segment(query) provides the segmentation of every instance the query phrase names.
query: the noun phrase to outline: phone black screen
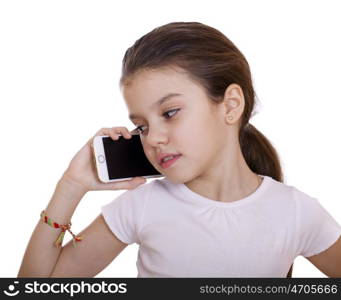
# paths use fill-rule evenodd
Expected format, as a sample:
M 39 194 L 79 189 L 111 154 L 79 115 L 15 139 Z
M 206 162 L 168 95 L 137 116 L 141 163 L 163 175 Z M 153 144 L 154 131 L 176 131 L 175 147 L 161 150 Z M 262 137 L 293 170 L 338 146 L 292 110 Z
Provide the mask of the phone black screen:
M 109 180 L 121 178 L 134 177 L 138 176 L 142 176 L 161 175 L 153 166 L 149 161 L 145 155 L 143 149 L 140 139 L 140 135 L 132 135 L 131 139 L 125 139 L 124 137 L 120 136 L 118 140 L 113 140 L 109 137 L 102 138 L 107 163 Z

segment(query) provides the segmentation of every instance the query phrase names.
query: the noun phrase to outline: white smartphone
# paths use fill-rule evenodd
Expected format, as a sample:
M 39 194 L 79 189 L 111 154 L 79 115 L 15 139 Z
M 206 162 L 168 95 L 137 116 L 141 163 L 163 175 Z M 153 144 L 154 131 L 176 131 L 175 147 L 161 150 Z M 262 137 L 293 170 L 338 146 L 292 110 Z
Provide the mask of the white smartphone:
M 120 135 L 119 139 L 114 140 L 109 136 L 96 136 L 93 140 L 93 154 L 99 180 L 104 183 L 127 180 L 131 179 L 134 177 L 140 177 L 151 178 L 164 176 L 156 170 L 146 157 L 141 142 L 139 134 L 132 134 L 131 138 L 127 139 Z

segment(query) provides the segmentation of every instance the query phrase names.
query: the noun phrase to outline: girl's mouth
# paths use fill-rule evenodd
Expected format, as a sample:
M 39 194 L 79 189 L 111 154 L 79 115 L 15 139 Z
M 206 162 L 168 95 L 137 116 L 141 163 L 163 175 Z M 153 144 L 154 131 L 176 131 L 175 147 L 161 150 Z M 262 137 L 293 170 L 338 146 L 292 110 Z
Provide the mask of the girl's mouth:
M 171 158 L 166 160 L 167 161 L 163 161 L 160 163 L 161 167 L 165 169 L 170 167 L 172 165 L 180 158 L 181 154 L 177 155 L 176 155 Z

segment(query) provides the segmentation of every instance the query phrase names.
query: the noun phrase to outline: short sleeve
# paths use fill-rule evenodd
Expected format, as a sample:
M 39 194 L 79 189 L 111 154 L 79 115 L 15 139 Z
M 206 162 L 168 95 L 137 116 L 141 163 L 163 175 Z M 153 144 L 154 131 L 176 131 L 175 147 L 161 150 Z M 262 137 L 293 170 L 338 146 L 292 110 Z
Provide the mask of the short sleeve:
M 311 197 L 303 192 L 299 191 L 296 196 L 297 218 L 296 217 L 297 225 L 297 230 L 298 236 L 296 253 L 305 257 L 315 255 L 327 249 L 335 243 L 341 234 L 341 227 L 339 224 L 320 203 L 316 198 Z
M 128 190 L 120 195 L 109 203 L 101 207 L 101 211 L 104 219 L 110 229 L 118 239 L 127 244 L 140 243 L 139 236 L 138 237 L 139 226 L 143 213 L 143 197 L 140 199 L 136 199 L 135 190 Z

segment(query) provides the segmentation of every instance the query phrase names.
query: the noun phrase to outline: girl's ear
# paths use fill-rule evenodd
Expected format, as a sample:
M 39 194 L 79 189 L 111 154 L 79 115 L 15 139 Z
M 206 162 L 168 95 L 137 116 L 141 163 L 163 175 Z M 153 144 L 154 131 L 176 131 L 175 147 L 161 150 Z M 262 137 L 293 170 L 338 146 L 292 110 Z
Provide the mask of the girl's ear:
M 226 88 L 224 96 L 225 118 L 225 119 L 228 124 L 233 124 L 237 122 L 240 118 L 243 112 L 245 104 L 243 92 L 240 86 L 236 84 L 231 84 Z

